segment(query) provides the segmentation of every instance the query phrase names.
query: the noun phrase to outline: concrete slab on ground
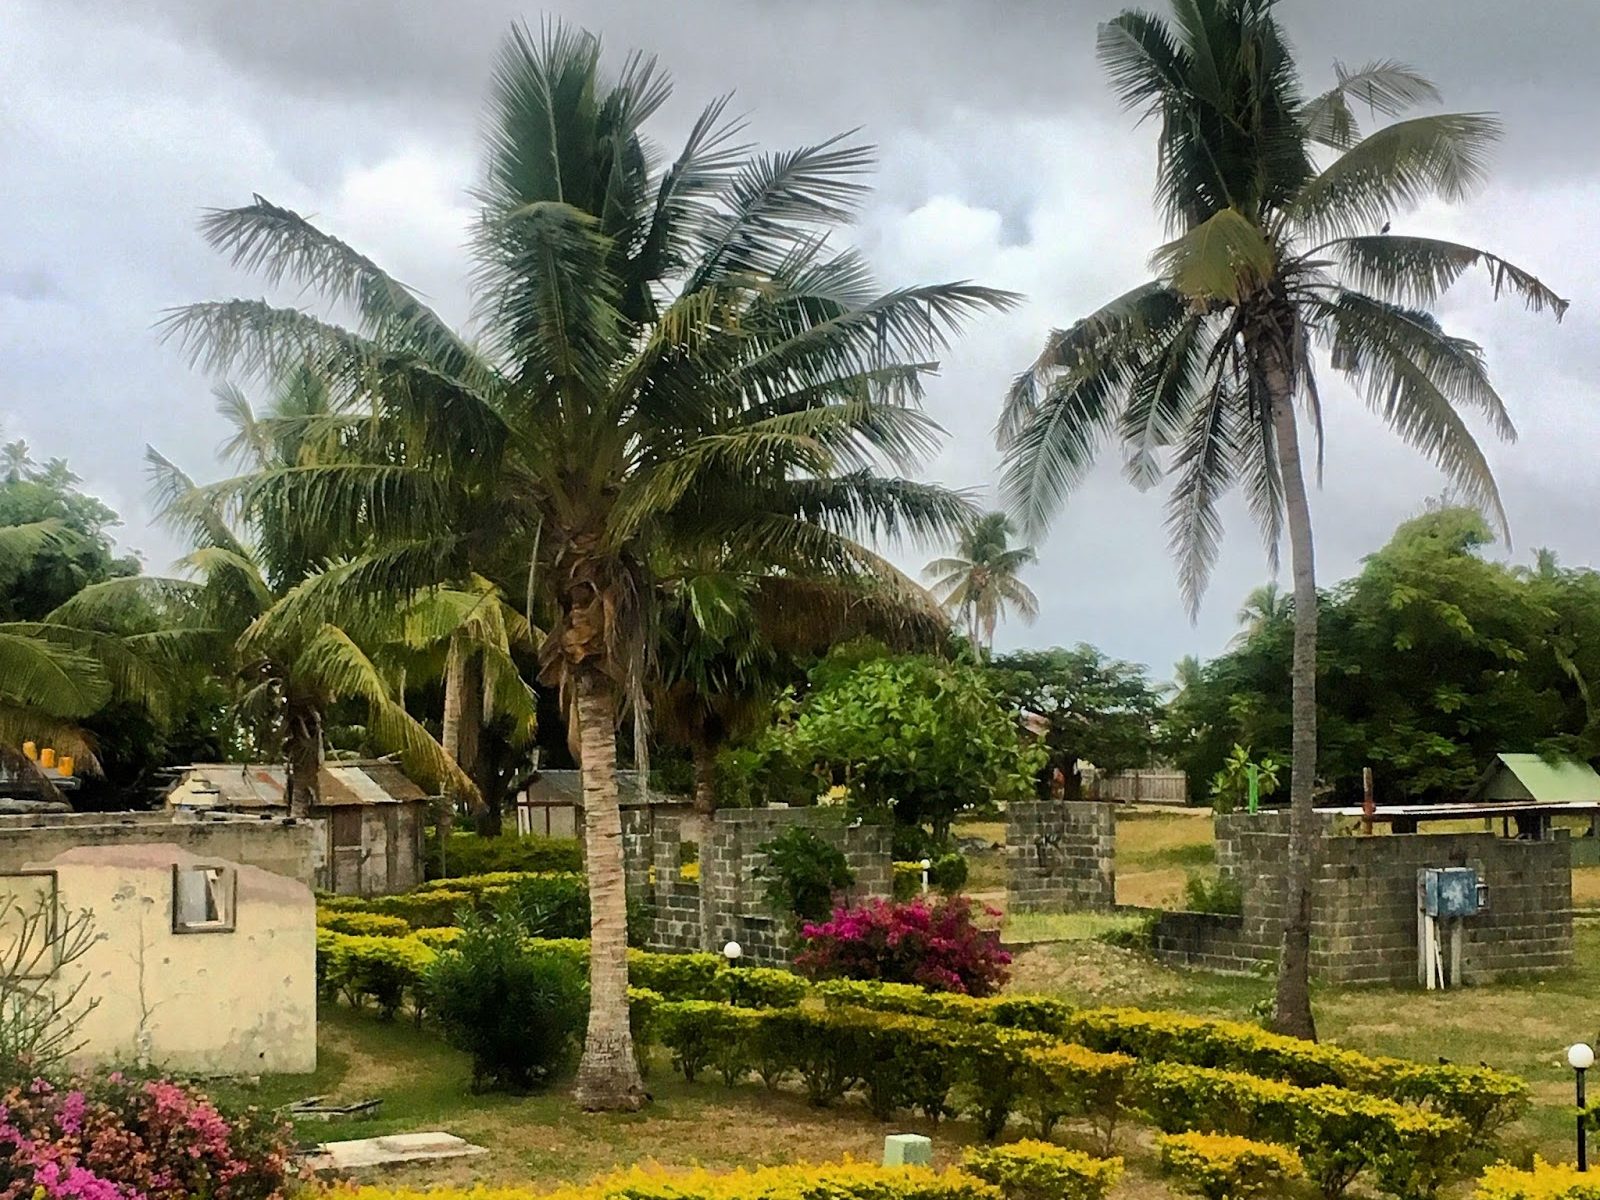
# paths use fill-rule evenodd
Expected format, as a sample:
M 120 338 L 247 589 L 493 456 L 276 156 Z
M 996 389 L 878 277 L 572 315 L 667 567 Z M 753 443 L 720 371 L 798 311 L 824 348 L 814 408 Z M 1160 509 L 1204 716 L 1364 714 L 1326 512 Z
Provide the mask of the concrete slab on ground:
M 308 1158 L 312 1170 L 357 1170 L 439 1159 L 449 1159 L 486 1154 L 487 1149 L 445 1132 L 434 1131 L 327 1142 L 320 1145 Z

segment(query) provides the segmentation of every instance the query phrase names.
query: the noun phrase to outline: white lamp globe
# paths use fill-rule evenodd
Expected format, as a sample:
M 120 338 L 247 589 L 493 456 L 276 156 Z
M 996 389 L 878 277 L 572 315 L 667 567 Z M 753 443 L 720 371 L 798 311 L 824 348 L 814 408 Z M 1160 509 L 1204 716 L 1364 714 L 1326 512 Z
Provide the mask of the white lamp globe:
M 1595 1062 L 1595 1052 L 1588 1044 L 1580 1042 L 1569 1047 L 1567 1054 L 1567 1060 L 1570 1066 L 1576 1070 L 1585 1070 L 1593 1066 Z
M 742 948 L 738 942 L 730 940 L 725 945 L 722 952 L 725 958 L 731 962 L 738 960 L 742 955 Z

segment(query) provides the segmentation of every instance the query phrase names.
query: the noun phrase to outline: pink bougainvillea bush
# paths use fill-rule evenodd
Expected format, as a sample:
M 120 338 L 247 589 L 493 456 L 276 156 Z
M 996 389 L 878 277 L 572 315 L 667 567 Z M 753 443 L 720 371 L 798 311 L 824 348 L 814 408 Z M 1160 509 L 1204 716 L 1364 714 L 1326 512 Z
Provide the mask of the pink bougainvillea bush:
M 41 1079 L 0 1096 L 0 1200 L 282 1200 L 291 1184 L 293 1147 L 288 1127 L 256 1111 L 227 1116 L 195 1088 L 165 1080 L 133 1080 L 116 1072 L 104 1078 L 56 1085 Z
M 968 897 L 956 896 L 929 903 L 921 897 L 902 904 L 874 899 L 857 908 L 837 908 L 829 921 L 803 925 L 801 932 L 802 948 L 795 967 L 812 978 L 854 978 L 914 984 L 932 989 L 982 996 L 996 992 L 1007 980 L 1011 956 L 1000 947 L 998 930 L 979 929 L 974 920 L 975 909 Z

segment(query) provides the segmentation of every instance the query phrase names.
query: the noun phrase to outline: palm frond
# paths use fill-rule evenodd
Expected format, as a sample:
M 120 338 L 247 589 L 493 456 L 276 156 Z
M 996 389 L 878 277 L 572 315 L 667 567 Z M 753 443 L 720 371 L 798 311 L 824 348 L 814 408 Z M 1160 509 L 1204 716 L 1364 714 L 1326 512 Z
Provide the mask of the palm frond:
M 1432 195 L 1453 202 L 1467 197 L 1484 179 L 1488 149 L 1500 132 L 1500 123 L 1488 114 L 1435 114 L 1393 123 L 1370 134 L 1305 183 L 1289 209 L 1289 217 L 1312 238 L 1324 238 L 1358 234 L 1378 228 L 1396 214 L 1411 209 Z
M 23 570 L 41 554 L 67 552 L 84 543 L 83 537 L 55 518 L 0 527 L 0 578 L 9 578 Z
M 1196 405 L 1178 446 L 1171 469 L 1174 483 L 1168 502 L 1167 525 L 1169 546 L 1177 562 L 1180 592 L 1191 618 L 1195 617 L 1221 546 L 1222 524 L 1218 509 L 1219 498 L 1235 483 L 1239 458 L 1236 434 L 1238 400 L 1221 375 L 1217 376 L 1204 402 Z
M 200 225 L 209 245 L 229 256 L 233 265 L 260 275 L 272 287 L 289 279 L 334 305 L 353 305 L 368 337 L 383 344 L 412 350 L 455 377 L 481 384 L 493 374 L 472 349 L 411 291 L 345 243 L 317 229 L 303 216 L 256 195 L 249 206 L 208 211 Z
M 0 625 L 0 702 L 22 708 L 33 709 L 50 718 L 79 719 L 94 713 L 110 698 L 111 688 L 100 665 L 88 654 L 39 636 L 37 624 L 19 623 Z
M 1503 532 L 1509 529 L 1495 480 L 1480 447 L 1457 413 L 1456 403 L 1471 403 L 1487 409 L 1503 437 L 1513 433 L 1503 408 L 1487 383 L 1475 346 L 1445 337 L 1427 314 L 1411 312 L 1347 291 L 1322 308 L 1329 326 L 1334 366 L 1350 377 L 1375 411 L 1401 438 L 1433 460 L 1468 500 L 1494 515 Z
M 1272 277 L 1276 266 L 1276 252 L 1259 226 L 1235 208 L 1224 208 L 1155 251 L 1150 265 L 1175 291 L 1197 303 L 1212 301 L 1236 303 L 1259 288 L 1262 282 Z
M 1337 82 L 1334 87 L 1307 102 L 1301 111 L 1301 121 L 1309 139 L 1337 150 L 1346 150 L 1359 140 L 1359 126 L 1353 105 L 1364 105 L 1373 113 L 1394 116 L 1420 103 L 1440 101 L 1441 97 L 1434 85 L 1414 69 L 1392 60 L 1379 60 L 1351 71 L 1337 60 L 1334 65 Z
M 1521 298 L 1531 311 L 1552 310 L 1559 322 L 1570 304 L 1530 273 L 1489 252 L 1461 244 L 1431 238 L 1384 234 L 1338 238 L 1327 246 L 1344 271 L 1348 286 L 1400 304 L 1425 305 L 1433 303 L 1470 268 L 1480 265 L 1486 269 L 1496 300 L 1506 291 Z

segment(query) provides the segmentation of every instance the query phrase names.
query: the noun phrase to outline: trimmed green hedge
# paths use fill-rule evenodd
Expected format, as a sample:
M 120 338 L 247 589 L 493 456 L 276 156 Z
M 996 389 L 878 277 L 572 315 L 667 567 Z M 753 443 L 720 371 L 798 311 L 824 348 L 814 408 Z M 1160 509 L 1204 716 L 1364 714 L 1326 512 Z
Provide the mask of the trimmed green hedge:
M 440 868 L 438 839 L 430 839 L 428 844 L 426 870 L 430 880 L 471 876 L 500 872 L 579 873 L 583 871 L 582 847 L 578 839 L 506 835 L 488 838 L 469 832 L 455 832 L 446 841 L 444 870 Z

